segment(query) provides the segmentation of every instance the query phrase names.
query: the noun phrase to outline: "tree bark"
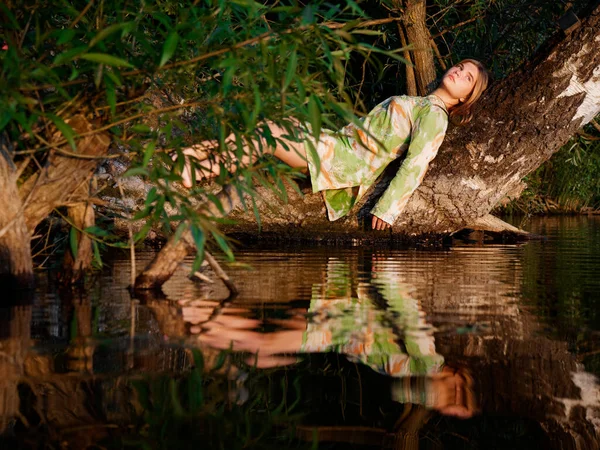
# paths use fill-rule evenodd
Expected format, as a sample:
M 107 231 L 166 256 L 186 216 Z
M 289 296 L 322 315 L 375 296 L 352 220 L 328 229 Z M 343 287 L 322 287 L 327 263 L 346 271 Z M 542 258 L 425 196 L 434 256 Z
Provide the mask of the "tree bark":
M 0 211 L 0 285 L 13 288 L 33 288 L 33 266 L 31 256 L 31 235 L 26 226 L 23 214 L 23 204 L 20 199 L 18 193 L 16 169 L 12 161 L 12 157 L 9 151 L 8 142 L 0 135 L 0 204 L 5 205 Z
M 412 60 L 418 88 L 419 95 L 426 95 L 433 90 L 436 77 L 436 72 L 430 38 L 430 34 L 426 22 L 426 0 L 395 0 L 394 5 L 397 9 L 402 11 L 402 24 L 405 31 L 408 42 L 412 47 Z
M 104 133 L 88 135 L 78 141 L 76 154 L 84 156 L 97 157 L 99 159 L 79 158 L 66 156 L 54 151 L 50 156 L 44 169 L 28 179 L 20 188 L 21 198 L 30 197 L 25 213 L 26 225 L 31 231 L 58 206 L 81 201 L 81 195 L 75 195 L 83 185 L 87 185 L 92 174 L 102 156 L 107 154 L 110 142 L 108 135 Z M 94 130 L 94 126 L 82 115 L 76 115 L 67 121 L 76 133 L 80 134 Z M 63 147 L 67 151 L 72 152 L 71 147 Z M 58 140 L 60 136 L 56 135 L 54 140 Z
M 77 230 L 83 230 L 95 224 L 95 214 L 91 203 L 85 201 L 68 206 L 68 216 L 76 230 L 71 230 L 76 233 L 77 247 L 76 255 L 69 251 L 65 252 L 65 257 L 63 263 L 63 280 L 70 284 L 74 283 L 80 280 L 86 271 L 91 268 L 93 257 L 93 251 L 92 240 L 88 235 Z M 90 195 L 88 182 L 82 185 L 72 194 L 86 199 Z
M 92 159 L 65 155 L 53 149 L 43 168 L 27 180 L 18 189 L 16 171 L 8 146 L 4 139 L 0 142 L 0 204 L 4 206 L 0 213 L 0 278 L 20 287 L 33 287 L 33 268 L 30 239 L 35 227 L 57 207 L 88 200 L 89 194 L 87 188 L 91 176 L 101 157 L 107 154 L 110 140 L 106 133 L 88 135 L 78 141 L 77 150 L 73 152 L 67 146 L 62 149 Z M 81 113 L 67 121 L 77 134 L 93 131 L 93 126 Z M 82 215 L 80 226 L 85 227 L 93 224 L 93 213 L 87 204 L 78 215 Z M 80 255 L 78 265 L 81 270 L 89 264 L 91 252 L 88 256 Z M 59 140 L 58 133 L 52 140 Z

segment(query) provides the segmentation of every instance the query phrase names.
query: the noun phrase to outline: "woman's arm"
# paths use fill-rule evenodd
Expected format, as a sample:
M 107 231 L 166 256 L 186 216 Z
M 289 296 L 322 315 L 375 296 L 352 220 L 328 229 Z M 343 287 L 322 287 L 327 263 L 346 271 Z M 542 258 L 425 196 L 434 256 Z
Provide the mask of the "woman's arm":
M 448 122 L 446 113 L 440 109 L 434 107 L 430 110 L 423 113 L 414 123 L 411 135 L 411 140 L 406 157 L 396 175 L 392 180 L 390 184 L 371 212 L 374 216 L 373 221 L 374 228 L 382 225 L 380 221 L 392 225 L 404 209 L 411 195 L 422 182 L 430 162 L 435 157 L 444 138 Z

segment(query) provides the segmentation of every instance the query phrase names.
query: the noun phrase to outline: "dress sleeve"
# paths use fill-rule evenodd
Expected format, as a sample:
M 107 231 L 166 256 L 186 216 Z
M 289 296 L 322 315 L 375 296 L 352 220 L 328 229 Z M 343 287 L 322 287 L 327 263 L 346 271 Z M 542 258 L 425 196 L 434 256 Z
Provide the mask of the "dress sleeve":
M 446 113 L 438 108 L 432 108 L 422 113 L 414 122 L 411 133 L 411 140 L 406 157 L 396 175 L 392 180 L 388 187 L 371 212 L 373 214 L 387 223 L 392 225 L 403 211 L 410 197 L 423 180 L 430 162 L 435 157 L 444 138 L 448 122 Z

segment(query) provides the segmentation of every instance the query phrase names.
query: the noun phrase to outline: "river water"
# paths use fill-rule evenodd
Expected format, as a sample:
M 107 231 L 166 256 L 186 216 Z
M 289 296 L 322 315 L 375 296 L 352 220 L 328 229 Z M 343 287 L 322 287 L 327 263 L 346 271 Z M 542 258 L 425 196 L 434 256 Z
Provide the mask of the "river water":
M 598 449 L 600 440 L 600 390 L 596 376 L 600 375 L 600 216 L 532 218 L 518 225 L 545 238 L 518 244 L 491 243 L 476 236 L 457 239 L 444 248 L 298 247 L 238 246 L 235 264 L 222 264 L 240 291 L 234 298 L 207 266 L 200 270 L 207 281 L 189 280 L 183 267 L 165 286 L 162 293 L 129 296 L 130 264 L 127 254 L 115 255 L 85 290 L 60 289 L 54 271 L 40 272 L 37 296 L 0 310 L 0 448 L 223 448 L 263 448 L 528 449 L 533 448 Z M 137 254 L 140 268 L 153 254 Z

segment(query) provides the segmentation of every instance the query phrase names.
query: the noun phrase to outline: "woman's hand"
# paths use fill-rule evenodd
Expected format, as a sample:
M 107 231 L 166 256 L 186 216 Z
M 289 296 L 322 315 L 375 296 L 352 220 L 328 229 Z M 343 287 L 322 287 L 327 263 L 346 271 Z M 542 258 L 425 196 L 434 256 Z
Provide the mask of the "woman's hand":
M 391 225 L 374 215 L 373 214 L 372 223 L 372 229 L 381 230 L 385 230 L 391 227 Z

